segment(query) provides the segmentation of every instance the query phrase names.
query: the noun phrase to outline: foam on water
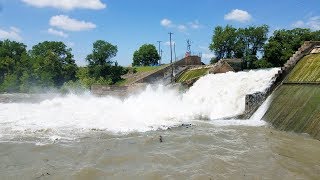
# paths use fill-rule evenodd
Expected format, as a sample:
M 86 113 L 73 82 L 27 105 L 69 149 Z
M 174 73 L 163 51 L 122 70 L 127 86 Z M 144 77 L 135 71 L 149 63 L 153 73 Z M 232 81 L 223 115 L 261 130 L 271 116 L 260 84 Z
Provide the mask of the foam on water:
M 219 122 L 217 119 L 221 119 L 234 116 L 243 113 L 245 106 L 245 95 L 251 93 L 265 90 L 270 83 L 272 77 L 278 71 L 277 67 L 272 69 L 233 73 L 229 72 L 224 74 L 210 74 L 205 76 L 200 79 L 185 93 L 179 93 L 177 90 L 168 88 L 161 85 L 154 87 L 148 86 L 144 91 L 139 94 L 131 96 L 123 100 L 113 97 L 96 97 L 89 95 L 82 95 L 80 96 L 71 94 L 65 97 L 57 97 L 53 99 L 34 104 L 28 103 L 18 103 L 0 104 L 0 135 L 10 136 L 16 134 L 44 132 L 53 136 L 61 134 L 62 132 L 67 133 L 82 131 L 93 129 L 103 130 L 113 132 L 128 132 L 137 131 L 142 132 L 164 128 L 199 119 L 207 119 Z

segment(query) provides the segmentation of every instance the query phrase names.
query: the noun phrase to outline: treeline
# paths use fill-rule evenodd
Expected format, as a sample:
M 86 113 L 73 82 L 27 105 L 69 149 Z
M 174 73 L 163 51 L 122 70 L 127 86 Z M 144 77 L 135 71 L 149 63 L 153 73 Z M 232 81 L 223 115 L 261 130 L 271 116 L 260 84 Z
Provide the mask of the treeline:
M 94 84 L 114 84 L 121 80 L 121 75 L 125 74 L 127 70 L 111 60 L 117 53 L 117 46 L 111 44 L 105 41 L 99 40 L 93 43 L 93 52 L 86 57 L 89 65 L 85 67 L 78 67 L 75 62 L 71 48 L 68 48 L 63 42 L 49 41 L 45 41 L 33 46 L 30 52 L 26 50 L 26 45 L 22 43 L 8 40 L 0 41 L 0 92 L 34 92 L 51 89 L 65 89 L 70 87 L 77 88 L 87 88 Z
M 269 27 L 267 25 L 257 26 L 251 26 L 244 28 L 235 28 L 229 25 L 225 26 L 226 27 L 219 26 L 214 29 L 212 38 L 212 42 L 208 48 L 215 53 L 216 57 L 211 59 L 211 63 L 214 63 L 223 58 L 240 58 L 244 60 L 244 68 L 252 69 L 253 68 L 260 68 L 277 67 L 282 66 L 303 43 L 305 41 L 320 41 L 320 31 L 312 31 L 309 29 L 296 28 L 291 30 L 287 30 L 283 29 L 274 31 L 272 36 L 268 38 Z

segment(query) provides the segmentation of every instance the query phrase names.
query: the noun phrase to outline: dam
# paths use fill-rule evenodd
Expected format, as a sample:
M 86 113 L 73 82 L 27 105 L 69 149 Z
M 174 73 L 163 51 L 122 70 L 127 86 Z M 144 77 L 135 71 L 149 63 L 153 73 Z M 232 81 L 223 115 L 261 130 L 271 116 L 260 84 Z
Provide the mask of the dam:
M 316 70 L 318 54 L 310 54 L 315 46 L 308 44 L 295 62 L 290 62 L 287 67 L 213 74 L 206 74 L 193 83 L 187 90 L 161 84 L 148 85 L 122 98 L 112 95 L 98 97 L 89 93 L 60 96 L 50 94 L 50 98 L 45 98 L 38 101 L 19 100 L 0 103 L 0 174 L 2 179 L 97 179 L 110 176 L 116 179 L 267 179 L 316 179 L 320 178 L 319 157 L 320 142 L 314 138 L 318 137 L 319 90 Z M 239 119 L 239 117 L 249 109 L 254 109 L 251 118 Z M 123 93 L 128 88 L 123 87 Z M 245 102 L 251 98 L 251 103 Z
M 310 44 L 311 48 L 306 51 L 305 55 L 298 60 L 292 65 L 291 69 L 287 74 L 282 83 L 274 92 L 270 106 L 265 115 L 264 119 L 269 122 L 275 127 L 281 130 L 292 131 L 299 133 L 307 133 L 320 141 L 320 55 L 319 46 L 320 42 L 306 42 Z

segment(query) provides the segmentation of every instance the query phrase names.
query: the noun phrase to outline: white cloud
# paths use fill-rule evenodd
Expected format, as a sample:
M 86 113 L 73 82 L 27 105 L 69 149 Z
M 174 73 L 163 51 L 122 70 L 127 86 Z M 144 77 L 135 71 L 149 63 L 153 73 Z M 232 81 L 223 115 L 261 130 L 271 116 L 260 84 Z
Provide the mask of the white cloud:
M 191 27 L 190 28 L 194 29 L 198 29 L 202 27 L 202 25 L 198 22 L 200 21 L 196 20 L 187 24 Z
M 298 28 L 305 26 L 305 23 L 302 21 L 301 20 L 294 22 L 292 25 L 293 27 Z
M 236 9 L 233 10 L 224 16 L 225 21 L 226 20 L 230 20 L 237 21 L 242 23 L 250 21 L 252 18 L 252 17 L 247 11 Z
M 1 28 L 0 29 L 0 39 L 8 39 L 20 41 L 22 40 L 22 37 L 20 35 L 20 29 L 19 29 L 15 27 L 10 27 L 9 30 L 5 30 Z
M 309 27 L 314 30 L 320 30 L 320 16 L 313 16 L 315 17 L 311 17 L 307 23 L 306 23 L 308 27 Z
M 180 32 L 183 32 L 187 30 L 187 27 L 184 25 L 178 25 L 177 28 Z
M 169 27 L 172 26 L 172 21 L 168 19 L 164 18 L 166 19 L 161 20 L 160 24 L 165 27 Z
M 193 22 L 178 24 L 173 23 L 171 20 L 164 18 L 166 19 L 162 19 L 160 22 L 161 25 L 167 28 L 171 28 L 176 30 L 180 32 L 182 32 L 188 34 L 190 34 L 186 32 L 190 29 L 198 29 L 202 27 L 202 25 L 200 24 L 198 20 L 193 21 Z
M 67 34 L 62 31 L 57 30 L 50 28 L 48 29 L 48 33 L 54 35 L 66 38 L 68 37 L 68 34 Z
M 107 5 L 101 2 L 101 0 L 23 0 L 21 1 L 32 6 L 34 6 L 40 8 L 47 7 L 51 7 L 59 9 L 70 10 L 78 8 L 81 9 L 91 9 L 95 10 L 102 9 L 106 8 Z
M 50 25 L 58 28 L 70 31 L 81 31 L 88 30 L 96 28 L 96 25 L 90 22 L 81 21 L 74 19 L 67 17 L 69 16 L 63 15 L 57 15 L 59 16 L 55 16 L 51 17 L 50 21 Z
M 313 30 L 320 30 L 320 16 L 315 16 L 311 17 L 305 21 L 300 20 L 293 23 L 292 26 L 292 27 L 297 28 L 309 28 Z
M 202 56 L 202 58 L 208 60 L 209 58 L 209 60 L 214 57 L 216 56 L 212 53 L 203 53 Z

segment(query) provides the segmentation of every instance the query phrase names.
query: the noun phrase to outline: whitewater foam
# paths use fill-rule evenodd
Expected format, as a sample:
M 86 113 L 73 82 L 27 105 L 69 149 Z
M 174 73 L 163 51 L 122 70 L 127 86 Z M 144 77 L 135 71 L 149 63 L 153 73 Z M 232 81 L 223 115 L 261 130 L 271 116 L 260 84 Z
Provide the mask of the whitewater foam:
M 43 130 L 50 130 L 48 134 L 52 136 L 85 131 L 89 131 L 93 129 L 105 130 L 113 133 L 138 131 L 142 132 L 170 127 L 201 118 L 211 120 L 221 119 L 234 116 L 243 113 L 245 106 L 245 95 L 256 92 L 265 90 L 270 84 L 272 77 L 278 72 L 278 68 L 272 68 L 272 69 L 233 73 L 235 72 L 230 72 L 223 74 L 210 74 L 201 78 L 186 92 L 182 94 L 176 90 L 160 85 L 154 87 L 148 86 L 144 91 L 139 94 L 130 96 L 123 100 L 113 97 L 96 97 L 89 95 L 77 95 L 71 94 L 65 97 L 58 97 L 38 103 L 18 103 L 0 104 L 0 134 L 11 135 L 17 134 L 34 133 Z

